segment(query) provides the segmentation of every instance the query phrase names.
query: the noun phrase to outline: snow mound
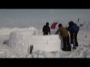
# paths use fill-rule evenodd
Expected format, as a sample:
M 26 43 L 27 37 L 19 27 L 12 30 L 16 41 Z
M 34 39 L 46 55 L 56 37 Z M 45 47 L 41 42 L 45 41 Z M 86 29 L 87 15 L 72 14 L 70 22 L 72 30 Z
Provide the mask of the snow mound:
M 13 50 L 13 51 L 15 54 L 23 57 L 23 56 L 27 56 L 29 53 L 30 49 L 30 45 L 33 45 L 34 47 L 33 51 L 41 50 L 42 51 L 43 50 L 48 52 L 53 51 L 60 51 L 60 46 L 61 48 L 60 44 L 61 42 L 58 35 L 46 35 L 48 36 L 39 35 L 37 30 L 33 28 L 31 29 L 27 29 L 19 30 L 11 32 L 9 39 L 9 45 Z
M 25 28 L 17 28 L 19 27 L 13 28 L 0 28 L 0 35 L 8 35 L 12 32 L 15 31 L 22 31 L 26 30 L 35 31 L 38 33 L 39 30 L 36 28 L 32 26 L 33 27 Z M 2 34 L 2 33 L 3 33 L 4 34 Z

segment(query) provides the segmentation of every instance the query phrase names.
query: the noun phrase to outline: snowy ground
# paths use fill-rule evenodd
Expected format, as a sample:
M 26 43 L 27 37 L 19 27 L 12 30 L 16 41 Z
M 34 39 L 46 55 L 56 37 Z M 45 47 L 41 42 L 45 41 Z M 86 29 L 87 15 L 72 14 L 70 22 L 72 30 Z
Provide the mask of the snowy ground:
M 90 32 L 82 31 L 79 32 L 78 37 L 79 47 L 75 50 L 71 49 L 73 50 L 69 52 L 67 50 L 66 52 L 61 50 L 47 51 L 45 50 L 51 50 L 47 47 L 48 49 L 44 50 L 38 50 L 40 49 L 34 50 L 32 54 L 30 54 L 28 50 L 29 48 L 26 47 L 28 45 L 25 45 L 25 48 L 24 50 L 24 46 L 19 46 L 22 45 L 24 42 L 24 44 L 28 42 L 27 40 L 29 40 L 28 37 L 29 39 L 28 35 L 26 38 L 26 35 L 30 34 L 32 35 L 30 36 L 39 35 L 35 38 L 39 38 L 43 35 L 42 34 L 41 30 L 37 30 L 36 28 L 31 27 L 29 28 L 24 28 L 25 33 L 24 31 L 23 33 L 23 29 L 13 28 L 15 29 L 10 29 L 4 28 L 6 29 L 0 29 L 0 58 L 90 58 Z M 17 33 L 15 34 L 15 32 L 18 32 L 18 31 L 22 33 L 22 36 L 20 33 L 16 38 L 19 37 L 17 38 L 21 37 L 21 39 L 19 39 L 15 42 L 16 41 L 11 39 L 15 38 L 14 34 L 16 35 Z M 58 38 L 56 38 L 58 43 L 57 43 L 53 41 L 52 40 L 54 39 L 52 38 L 51 43 L 48 43 L 51 44 L 52 42 L 52 45 L 55 44 L 55 45 L 59 45 L 60 42 L 59 42 Z M 38 43 L 44 43 L 43 44 L 44 45 L 47 45 L 45 41 L 44 42 L 45 38 L 43 39 L 41 38 L 41 42 Z M 48 39 L 49 38 L 52 36 L 57 37 L 57 35 L 51 35 L 47 36 L 48 38 L 46 39 L 49 40 L 51 39 Z M 40 41 L 40 39 L 35 40 L 33 42 L 37 44 L 37 41 Z M 42 47 L 43 48 L 47 46 L 42 46 L 43 45 L 42 44 L 40 44 Z M 25 34 L 25 36 L 22 37 L 23 34 Z M 51 47 L 53 48 L 51 49 L 57 49 L 55 48 Z M 11 34 L 10 34 L 11 32 L 13 33 Z M 19 42 L 23 41 L 22 42 L 22 43 Z M 27 30 L 29 29 L 30 31 Z M 24 40 L 27 39 L 26 41 Z M 25 51 L 27 52 L 22 52 Z M 32 33 L 31 31 L 32 29 Z M 11 31 L 15 31 L 13 32 Z M 20 53 L 21 51 L 21 55 Z M 51 45 L 49 46 L 50 47 Z M 22 50 L 19 50 L 20 49 Z

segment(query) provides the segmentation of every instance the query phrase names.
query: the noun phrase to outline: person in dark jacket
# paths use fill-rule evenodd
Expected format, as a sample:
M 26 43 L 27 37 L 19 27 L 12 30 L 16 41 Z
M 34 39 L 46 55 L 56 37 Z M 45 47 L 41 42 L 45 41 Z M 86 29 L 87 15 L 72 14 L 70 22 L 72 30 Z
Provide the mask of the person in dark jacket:
M 43 35 L 47 35 L 51 33 L 50 32 L 49 22 L 46 22 L 46 25 L 43 26 L 43 30 L 41 31 L 43 31 Z
M 63 40 L 63 46 L 62 50 L 67 51 L 71 51 L 71 46 L 69 42 L 69 34 L 67 30 L 61 25 L 63 24 L 59 24 L 58 27 L 59 27 L 55 34 L 59 34 L 59 36 L 61 36 Z
M 69 24 L 68 30 L 70 34 L 71 44 L 73 44 L 73 49 L 77 49 L 76 48 L 78 45 L 77 37 L 79 30 L 79 26 L 75 23 L 72 21 L 70 21 Z

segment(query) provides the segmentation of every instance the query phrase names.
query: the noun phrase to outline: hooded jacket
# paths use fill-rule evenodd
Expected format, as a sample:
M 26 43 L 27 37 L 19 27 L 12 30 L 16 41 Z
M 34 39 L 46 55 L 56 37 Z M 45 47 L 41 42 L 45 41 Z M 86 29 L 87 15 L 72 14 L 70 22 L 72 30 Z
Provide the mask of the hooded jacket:
M 50 33 L 50 27 L 48 25 L 44 25 L 43 28 L 43 33 L 48 33 L 46 34 Z
M 69 24 L 68 30 L 71 32 L 78 32 L 79 30 L 79 26 L 78 26 L 74 23 L 70 25 Z
M 62 37 L 66 37 L 69 36 L 68 32 L 64 27 L 60 27 L 56 32 L 56 34 L 58 34 L 62 36 Z

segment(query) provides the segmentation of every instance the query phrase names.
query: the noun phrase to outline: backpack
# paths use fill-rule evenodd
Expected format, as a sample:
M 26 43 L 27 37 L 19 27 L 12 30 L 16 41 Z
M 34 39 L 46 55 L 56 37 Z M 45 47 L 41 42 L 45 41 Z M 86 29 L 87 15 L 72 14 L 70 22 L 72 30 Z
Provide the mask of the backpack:
M 75 24 L 73 24 L 70 28 L 70 32 L 78 32 L 79 30 L 79 26 L 78 26 Z

